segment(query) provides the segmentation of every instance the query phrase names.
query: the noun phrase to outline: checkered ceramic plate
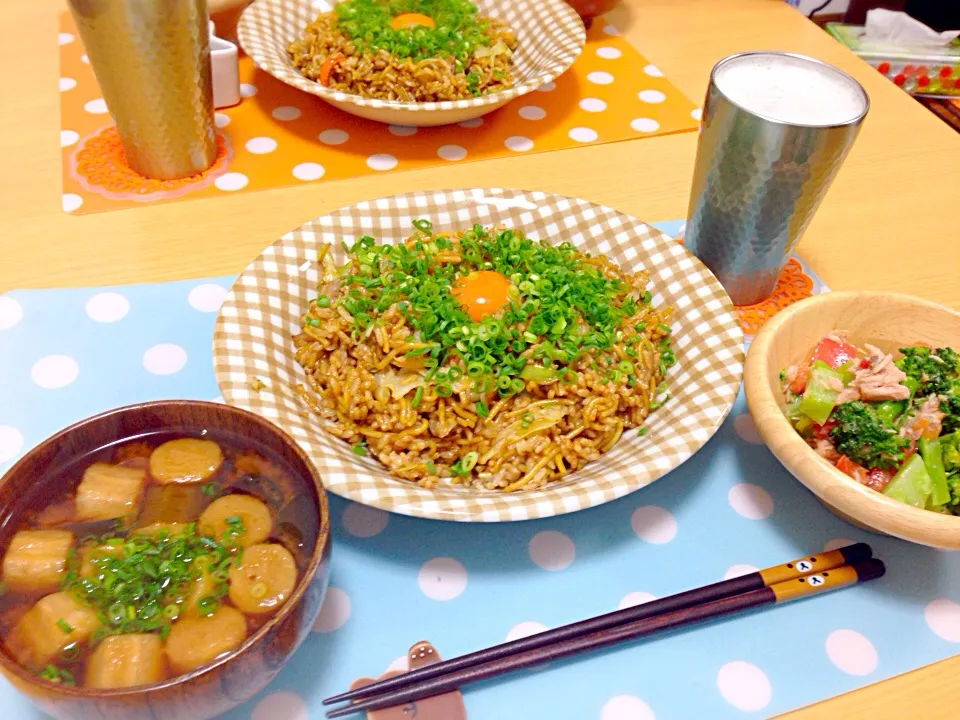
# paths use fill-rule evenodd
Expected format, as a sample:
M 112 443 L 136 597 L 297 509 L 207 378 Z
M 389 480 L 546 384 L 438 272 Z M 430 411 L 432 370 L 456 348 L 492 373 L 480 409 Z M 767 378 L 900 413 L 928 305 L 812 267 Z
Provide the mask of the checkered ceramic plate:
M 481 116 L 551 81 L 569 68 L 584 47 L 585 33 L 582 21 L 564 0 L 472 0 L 481 14 L 495 17 L 505 22 L 517 36 L 518 46 L 513 58 L 514 86 L 508 90 L 470 99 L 435 102 L 392 102 L 331 90 L 303 76 L 294 66 L 286 50 L 289 43 L 303 36 L 305 27 L 316 19 L 318 13 L 330 10 L 333 3 L 325 0 L 257 0 L 244 11 L 238 26 L 238 35 L 241 46 L 260 68 L 285 83 L 320 97 L 346 112 L 382 122 L 422 126 L 454 123 Z
M 744 339 L 731 301 L 713 275 L 677 242 L 630 216 L 585 201 L 542 192 L 491 189 L 412 193 L 363 202 L 324 215 L 281 237 L 246 268 L 223 303 L 214 333 L 214 366 L 225 401 L 261 414 L 287 430 L 313 459 L 330 491 L 358 502 L 403 514 L 449 520 L 495 522 L 547 517 L 602 504 L 646 486 L 679 465 L 707 442 L 730 410 L 741 381 Z M 562 480 L 538 490 L 509 493 L 467 491 L 459 488 L 426 489 L 393 477 L 374 459 L 355 455 L 348 444 L 325 431 L 321 420 L 307 411 L 293 387 L 306 383 L 305 373 L 295 360 L 291 335 L 299 331 L 301 317 L 316 294 L 319 276 L 315 261 L 318 242 L 331 243 L 338 261 L 345 261 L 341 241 L 353 242 L 365 234 L 386 242 L 400 242 L 411 234 L 411 221 L 428 217 L 436 230 L 455 230 L 475 224 L 521 227 L 530 237 L 557 243 L 567 240 L 583 251 L 603 253 L 628 271 L 648 270 L 655 304 L 674 307 L 673 343 L 678 363 L 668 371 L 669 401 L 649 418 L 645 436 L 627 432 L 610 451 Z M 253 390 L 257 378 L 265 387 Z

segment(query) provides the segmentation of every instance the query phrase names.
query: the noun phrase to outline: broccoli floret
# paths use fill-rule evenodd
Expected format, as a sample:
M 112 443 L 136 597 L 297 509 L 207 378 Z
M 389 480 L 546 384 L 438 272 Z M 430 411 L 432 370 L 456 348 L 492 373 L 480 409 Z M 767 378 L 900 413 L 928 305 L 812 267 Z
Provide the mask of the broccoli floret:
M 941 436 L 940 441 L 944 467 L 947 473 L 960 473 L 960 431 L 956 431 L 951 434 Z
M 909 446 L 909 440 L 899 436 L 895 430 L 882 422 L 872 406 L 863 402 L 856 401 L 839 405 L 833 412 L 832 417 L 837 423 L 830 431 L 830 436 L 838 452 L 864 467 L 888 469 L 898 466 L 904 458 L 904 450 Z
M 955 474 L 947 477 L 947 481 L 950 498 L 945 506 L 953 515 L 960 515 L 960 474 Z
M 935 350 L 926 346 L 913 346 L 899 349 L 902 355 L 895 364 L 911 378 L 920 383 L 916 394 L 922 398 L 934 394 L 946 394 L 955 389 L 960 378 L 960 355 L 951 348 L 939 348 Z
M 954 393 L 947 395 L 941 400 L 940 408 L 946 415 L 943 420 L 943 431 L 948 433 L 960 431 L 960 387 Z
M 897 366 L 919 385 L 915 396 L 924 398 L 934 394 L 941 396 L 940 410 L 946 414 L 943 422 L 944 432 L 952 432 L 960 429 L 960 354 L 948 347 L 934 349 L 924 346 L 914 346 L 900 349 L 902 356 L 896 362 Z

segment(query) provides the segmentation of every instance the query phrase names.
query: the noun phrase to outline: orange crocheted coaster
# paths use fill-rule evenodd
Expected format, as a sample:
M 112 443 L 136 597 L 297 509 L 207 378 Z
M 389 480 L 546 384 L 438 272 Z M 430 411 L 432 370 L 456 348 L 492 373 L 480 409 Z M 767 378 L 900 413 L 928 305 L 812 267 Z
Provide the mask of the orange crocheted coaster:
M 744 334 L 749 336 L 757 333 L 764 323 L 778 311 L 800 300 L 811 296 L 814 284 L 812 278 L 805 274 L 799 261 L 792 257 L 787 263 L 780 275 L 777 285 L 772 295 L 766 299 L 756 304 L 736 307 Z
M 752 305 L 736 306 L 742 330 L 745 336 L 750 337 L 756 334 L 767 320 L 780 310 L 800 300 L 812 296 L 814 285 L 813 279 L 805 273 L 801 264 L 796 258 L 790 258 L 779 276 L 777 285 L 771 295 L 763 301 Z M 683 236 L 677 236 L 674 240 L 683 245 Z
M 216 134 L 217 154 L 213 165 L 205 171 L 188 177 L 170 180 L 147 178 L 135 172 L 127 162 L 121 140 L 115 126 L 108 126 L 99 130 L 79 143 L 77 148 L 70 157 L 69 172 L 86 190 L 111 199 L 123 199 L 143 202 L 175 197 L 212 184 L 216 178 L 226 172 L 228 163 L 233 154 L 229 140 L 221 132 Z

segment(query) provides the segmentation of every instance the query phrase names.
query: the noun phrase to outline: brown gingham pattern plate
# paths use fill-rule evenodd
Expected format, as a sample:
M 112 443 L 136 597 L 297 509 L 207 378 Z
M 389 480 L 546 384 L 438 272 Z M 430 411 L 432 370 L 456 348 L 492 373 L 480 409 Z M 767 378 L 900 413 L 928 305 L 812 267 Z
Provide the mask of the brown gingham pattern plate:
M 346 112 L 382 122 L 421 126 L 455 123 L 481 116 L 552 81 L 569 68 L 586 43 L 583 22 L 564 0 L 473 0 L 481 14 L 495 17 L 505 22 L 517 36 L 518 46 L 513 57 L 514 86 L 507 90 L 464 100 L 433 102 L 392 102 L 331 90 L 303 76 L 294 66 L 286 50 L 289 43 L 303 36 L 306 25 L 314 21 L 319 13 L 331 9 L 333 2 L 303 0 L 257 0 L 244 11 L 238 25 L 238 38 L 243 49 L 261 69 L 285 83 L 321 98 Z
M 322 216 L 281 237 L 246 268 L 225 299 L 216 322 L 213 347 L 215 373 L 225 401 L 268 417 L 289 432 L 313 459 L 329 491 L 367 505 L 403 514 L 447 520 L 494 522 L 548 517 L 602 504 L 646 486 L 682 463 L 707 442 L 728 414 L 740 385 L 744 353 L 742 334 L 732 302 L 711 272 L 675 241 L 645 223 L 610 208 L 550 193 L 496 189 L 470 189 L 411 193 L 362 202 Z M 429 218 L 437 231 L 496 224 L 522 228 L 530 237 L 557 243 L 567 240 L 583 251 L 605 254 L 627 271 L 648 270 L 654 303 L 674 307 L 673 338 L 677 364 L 668 371 L 669 400 L 649 418 L 643 438 L 629 430 L 609 452 L 558 482 L 538 490 L 509 493 L 470 491 L 451 487 L 428 490 L 390 475 L 374 458 L 355 456 L 348 444 L 325 431 L 321 420 L 307 410 L 293 388 L 306 382 L 305 372 L 294 359 L 293 339 L 310 300 L 316 295 L 319 275 L 315 260 L 319 242 L 331 243 L 336 261 L 345 261 L 341 241 L 352 243 L 360 236 L 371 235 L 383 242 L 400 242 L 412 233 L 412 219 Z

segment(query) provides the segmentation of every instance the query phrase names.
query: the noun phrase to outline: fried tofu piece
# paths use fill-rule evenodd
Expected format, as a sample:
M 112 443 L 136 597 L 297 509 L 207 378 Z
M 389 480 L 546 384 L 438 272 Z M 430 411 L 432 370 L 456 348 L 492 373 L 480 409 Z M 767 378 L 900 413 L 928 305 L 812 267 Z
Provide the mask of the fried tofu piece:
M 21 530 L 13 536 L 3 560 L 3 580 L 7 587 L 16 592 L 44 594 L 52 592 L 58 589 L 66 569 L 67 559 L 74 542 L 73 532 L 63 530 Z
M 114 519 L 137 514 L 146 478 L 146 471 L 142 469 L 102 463 L 93 463 L 86 470 L 76 492 L 77 519 L 82 521 Z

